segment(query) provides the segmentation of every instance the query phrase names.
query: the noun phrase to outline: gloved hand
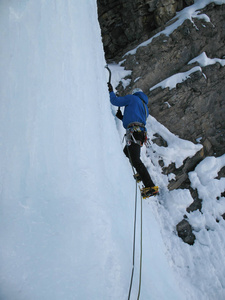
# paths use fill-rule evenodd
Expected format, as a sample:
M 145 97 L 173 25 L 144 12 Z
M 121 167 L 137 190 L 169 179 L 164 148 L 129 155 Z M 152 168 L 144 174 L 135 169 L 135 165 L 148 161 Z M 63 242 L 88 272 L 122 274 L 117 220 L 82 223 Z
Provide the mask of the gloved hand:
M 120 108 L 120 106 L 117 111 L 116 116 L 118 119 L 123 120 L 123 116 L 121 111 Z
M 109 92 L 113 92 L 113 88 L 111 84 L 111 83 L 108 82 L 107 85 L 108 83 L 108 88 Z

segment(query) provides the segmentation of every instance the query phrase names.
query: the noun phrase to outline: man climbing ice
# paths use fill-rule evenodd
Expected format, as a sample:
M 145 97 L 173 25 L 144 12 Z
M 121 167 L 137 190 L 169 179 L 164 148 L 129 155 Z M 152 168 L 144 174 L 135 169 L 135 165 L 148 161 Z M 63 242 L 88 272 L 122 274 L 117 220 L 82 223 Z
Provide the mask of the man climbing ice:
M 158 194 L 158 186 L 155 186 L 145 166 L 140 158 L 141 150 L 143 144 L 147 138 L 147 132 L 145 127 L 147 118 L 149 114 L 148 109 L 148 98 L 141 89 L 137 88 L 133 89 L 132 95 L 127 95 L 123 97 L 117 97 L 113 91 L 112 85 L 108 82 L 108 87 L 110 95 L 110 102 L 115 106 L 119 106 L 116 116 L 123 121 L 123 126 L 126 130 L 125 138 L 126 140 L 126 146 L 124 147 L 124 151 L 125 155 L 129 158 L 130 162 L 137 172 L 134 176 L 137 182 L 142 181 L 144 186 L 141 190 L 141 194 L 143 198 L 146 198 Z M 123 116 L 120 107 L 125 105 L 124 114 Z

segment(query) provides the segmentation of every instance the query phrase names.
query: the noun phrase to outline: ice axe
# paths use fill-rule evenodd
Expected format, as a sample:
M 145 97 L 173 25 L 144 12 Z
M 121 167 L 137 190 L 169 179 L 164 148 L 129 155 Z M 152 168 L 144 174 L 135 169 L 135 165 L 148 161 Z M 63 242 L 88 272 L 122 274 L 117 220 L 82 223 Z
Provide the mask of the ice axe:
M 111 71 L 109 67 L 108 66 L 107 64 L 105 67 L 108 71 L 109 73 L 109 79 L 108 83 L 112 84 L 111 83 Z
M 105 67 L 108 71 L 109 73 L 109 79 L 108 83 L 111 84 L 111 71 L 109 67 L 108 66 L 107 64 Z M 121 114 L 120 106 L 119 108 L 118 106 L 117 114 L 120 113 Z M 121 119 L 121 118 L 120 117 L 120 119 Z

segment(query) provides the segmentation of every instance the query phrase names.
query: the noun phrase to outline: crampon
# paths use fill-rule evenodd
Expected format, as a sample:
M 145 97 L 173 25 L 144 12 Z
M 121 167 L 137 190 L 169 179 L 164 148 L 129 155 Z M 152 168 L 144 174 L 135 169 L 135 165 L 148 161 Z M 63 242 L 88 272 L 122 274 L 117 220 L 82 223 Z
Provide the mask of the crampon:
M 152 196 L 156 196 L 159 192 L 159 190 L 158 186 L 153 186 L 155 187 L 145 187 L 141 189 L 140 188 L 142 198 L 145 199 Z

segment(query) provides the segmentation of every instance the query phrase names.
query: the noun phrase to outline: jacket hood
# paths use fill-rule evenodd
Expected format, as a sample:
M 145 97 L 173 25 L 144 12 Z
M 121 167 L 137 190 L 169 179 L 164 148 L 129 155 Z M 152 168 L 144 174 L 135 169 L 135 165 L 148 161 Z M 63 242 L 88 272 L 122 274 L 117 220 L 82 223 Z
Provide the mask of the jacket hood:
M 148 103 L 148 99 L 147 95 L 142 92 L 137 92 L 132 95 L 139 97 L 142 101 L 143 100 L 147 105 Z

